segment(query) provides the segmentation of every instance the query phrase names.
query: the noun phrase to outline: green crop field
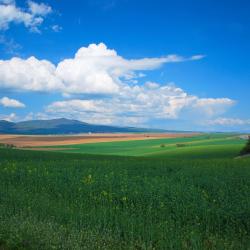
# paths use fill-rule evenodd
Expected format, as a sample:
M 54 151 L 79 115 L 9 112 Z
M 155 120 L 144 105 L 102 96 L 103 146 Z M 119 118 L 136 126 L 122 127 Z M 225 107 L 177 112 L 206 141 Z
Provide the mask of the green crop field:
M 99 143 L 70 146 L 71 150 L 62 150 L 58 152 L 45 152 L 26 150 L 0 148 L 0 249 L 192 249 L 250 249 L 250 158 L 235 158 L 246 142 L 231 134 L 213 134 L 187 138 L 103 143 Z
M 202 135 L 183 138 L 152 139 L 146 140 L 125 141 L 115 142 L 109 142 L 95 143 L 71 145 L 56 146 L 44 147 L 47 148 L 55 148 L 59 151 L 63 152 L 92 154 L 107 155 L 134 156 L 168 157 L 172 158 L 180 155 L 183 158 L 205 158 L 213 156 L 214 153 L 217 159 L 219 157 L 232 156 L 230 157 L 236 156 L 244 145 L 245 141 L 232 134 L 206 134 Z

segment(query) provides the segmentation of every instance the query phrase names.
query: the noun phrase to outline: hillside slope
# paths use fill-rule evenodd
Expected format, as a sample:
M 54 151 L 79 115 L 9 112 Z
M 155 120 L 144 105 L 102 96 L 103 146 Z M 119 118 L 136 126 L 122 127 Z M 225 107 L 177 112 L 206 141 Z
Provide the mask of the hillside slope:
M 39 135 L 39 134 L 43 135 L 50 134 L 68 134 L 87 133 L 91 132 L 92 133 L 113 133 L 118 132 L 116 133 L 139 132 L 165 132 L 167 131 L 156 129 L 150 129 L 130 127 L 121 127 L 102 125 L 91 124 L 75 120 L 71 120 L 63 118 L 59 119 L 45 120 L 34 120 L 19 122 L 15 123 L 2 120 L 0 122 L 0 133 L 5 134 L 3 133 L 10 134 L 35 134 Z

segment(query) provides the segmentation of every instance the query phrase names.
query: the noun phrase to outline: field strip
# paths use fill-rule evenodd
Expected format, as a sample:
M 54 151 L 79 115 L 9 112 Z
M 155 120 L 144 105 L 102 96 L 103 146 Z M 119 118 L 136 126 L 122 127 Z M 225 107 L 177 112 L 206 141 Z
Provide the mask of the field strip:
M 169 144 L 167 144 L 161 143 L 164 144 L 164 147 L 176 146 L 176 144 L 195 144 L 200 143 L 209 142 L 213 143 L 211 142 L 222 141 L 232 139 L 234 138 L 232 137 L 228 137 L 224 138 L 219 138 L 209 139 L 201 140 L 197 140 L 186 142 L 177 142 Z M 153 145 L 155 146 L 151 146 L 151 148 L 157 148 L 160 146 L 158 145 Z
M 81 135 L 77 135 L 55 136 L 35 136 L 27 135 L 29 136 L 22 135 L 18 136 L 0 135 L 0 143 L 12 144 L 18 147 L 33 147 L 54 146 L 75 145 L 79 144 L 96 143 L 103 142 L 130 141 L 158 139 L 178 138 L 193 137 L 200 134 L 196 133 L 189 133 L 183 134 L 175 133 L 155 134 L 157 133 L 140 134 L 136 134 L 132 133 L 130 134 L 103 134 Z
M 164 147 L 158 152 L 156 152 L 144 153 L 140 155 L 149 155 L 160 154 L 170 149 L 174 149 L 176 148 L 176 144 L 182 144 L 196 146 L 196 143 L 198 147 L 203 145 L 199 145 L 200 143 L 204 143 L 208 142 L 212 144 L 213 146 L 213 142 L 221 141 L 225 140 L 232 139 L 232 137 L 220 138 L 197 140 L 194 135 L 193 137 L 194 141 L 184 141 L 176 142 L 168 144 L 165 144 L 159 141 L 159 145 L 149 146 L 143 146 L 140 148 L 145 149 L 154 149 L 159 148 L 161 144 L 164 144 Z M 26 148 L 22 148 L 25 149 L 34 150 L 41 151 L 39 150 L 46 151 L 67 151 L 76 150 L 81 151 L 81 148 L 75 147 L 73 146 L 80 145 L 84 145 L 85 143 L 78 144 L 69 145 L 70 147 L 63 147 L 68 145 L 61 145 L 38 147 Z M 100 142 L 94 142 L 86 143 L 87 144 L 97 144 L 117 142 L 124 142 L 122 141 L 114 141 L 102 142 L 98 141 Z M 166 139 L 164 138 L 151 138 L 147 140 L 153 140 L 151 141 L 157 140 Z M 132 142 L 138 140 L 129 140 Z M 168 139 L 172 139 L 170 138 L 165 138 Z M 163 149 L 165 148 L 166 150 Z
M 6 134 L 0 134 L 0 141 L 3 140 L 7 139 L 11 139 L 15 138 L 20 137 L 20 135 L 16 135 Z
M 25 148 L 24 146 L 23 148 L 19 148 L 17 149 L 24 150 L 39 151 L 59 151 L 74 150 L 79 150 L 79 148 L 65 148 L 63 147 L 59 148 L 53 147 L 27 147 Z
M 163 147 L 163 150 L 154 152 L 148 152 L 143 154 L 142 156 L 151 155 L 159 155 L 167 153 L 170 153 L 174 151 L 177 152 L 177 150 L 185 152 L 186 151 L 188 151 L 192 149 L 192 148 L 195 149 L 199 148 L 201 149 L 206 147 L 209 148 L 216 147 L 218 148 L 230 146 L 231 145 L 212 145 L 214 144 L 209 145 L 203 144 L 205 145 L 194 145 L 190 148 L 191 147 L 183 147 L 177 148 L 179 147 L 174 146 L 177 144 L 171 144 L 171 145 L 176 147 L 168 147 L 167 151 L 166 149 L 165 151 Z M 168 146 L 164 147 L 167 148 L 167 147 Z

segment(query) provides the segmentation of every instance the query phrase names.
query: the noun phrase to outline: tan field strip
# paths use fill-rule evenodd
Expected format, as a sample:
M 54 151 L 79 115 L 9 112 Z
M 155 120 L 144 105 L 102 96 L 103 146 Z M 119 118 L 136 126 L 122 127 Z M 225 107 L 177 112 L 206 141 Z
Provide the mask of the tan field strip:
M 107 133 L 105 134 L 94 134 L 64 135 L 53 135 L 49 136 L 35 135 L 0 135 L 0 143 L 8 144 L 12 144 L 18 147 L 32 147 L 47 146 L 66 145 L 70 145 L 90 143 L 105 142 L 121 141 L 138 140 L 158 139 L 165 138 L 171 138 L 188 137 L 198 135 L 198 133 L 149 133 L 145 134 L 127 133 L 118 133 L 120 134 L 112 133 Z

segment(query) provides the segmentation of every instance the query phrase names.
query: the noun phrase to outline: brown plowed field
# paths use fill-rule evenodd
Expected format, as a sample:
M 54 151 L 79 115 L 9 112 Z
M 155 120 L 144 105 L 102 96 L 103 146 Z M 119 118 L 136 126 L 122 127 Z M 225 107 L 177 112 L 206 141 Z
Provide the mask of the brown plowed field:
M 138 140 L 142 140 L 162 138 L 167 138 L 188 137 L 196 135 L 198 133 L 157 133 L 139 134 L 135 134 L 129 133 L 127 134 L 88 134 L 56 136 L 56 135 L 51 136 L 23 135 L 0 135 L 0 143 L 8 144 L 12 144 L 18 147 L 24 147 L 45 146 L 68 145 L 89 143 L 104 142 L 119 141 Z

